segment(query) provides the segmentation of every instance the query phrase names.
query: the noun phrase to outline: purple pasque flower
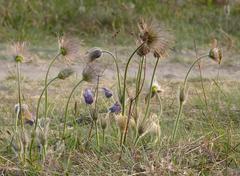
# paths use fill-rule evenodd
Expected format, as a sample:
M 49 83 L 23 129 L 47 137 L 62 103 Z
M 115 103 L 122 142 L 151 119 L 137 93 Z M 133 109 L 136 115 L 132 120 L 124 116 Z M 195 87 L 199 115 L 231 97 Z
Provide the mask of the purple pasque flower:
M 87 88 L 87 90 L 86 88 L 83 94 L 84 99 L 86 104 L 92 105 L 90 104 L 92 104 L 94 100 L 93 95 L 93 91 L 92 93 L 91 89 Z
M 111 90 L 110 90 L 107 88 L 103 87 L 102 89 L 104 93 L 104 94 L 106 97 L 107 98 L 111 98 L 113 94 L 112 94 Z
M 110 112 L 112 113 L 116 113 L 117 114 L 121 112 L 121 105 L 117 102 L 113 104 L 109 109 Z

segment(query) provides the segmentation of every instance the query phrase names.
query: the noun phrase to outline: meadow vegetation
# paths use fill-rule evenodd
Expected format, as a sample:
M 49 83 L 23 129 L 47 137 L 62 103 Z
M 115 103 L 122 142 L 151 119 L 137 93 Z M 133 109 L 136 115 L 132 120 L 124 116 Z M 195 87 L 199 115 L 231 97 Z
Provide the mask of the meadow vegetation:
M 0 62 L 14 65 L 5 78 L 0 77 L 0 132 L 0 172 L 6 175 L 240 175 L 240 137 L 239 128 L 240 102 L 239 81 L 222 78 L 221 69 L 236 63 L 235 59 L 239 50 L 240 5 L 236 2 L 222 4 L 218 1 L 205 0 L 193 1 L 156 1 L 131 1 L 123 0 L 111 1 L 83 0 L 21 1 L 14 0 L 10 1 L 0 1 L 0 39 L 2 43 Z M 171 62 L 188 65 L 181 79 L 159 79 L 159 64 L 165 64 L 170 56 Z M 41 73 L 33 69 L 32 74 L 37 79 L 31 79 L 25 76 L 25 65 L 35 65 L 45 67 Z M 209 77 L 201 67 L 211 65 L 217 70 L 216 75 Z M 197 67 L 199 72 L 197 77 L 191 74 Z M 179 55 L 186 52 L 185 56 Z

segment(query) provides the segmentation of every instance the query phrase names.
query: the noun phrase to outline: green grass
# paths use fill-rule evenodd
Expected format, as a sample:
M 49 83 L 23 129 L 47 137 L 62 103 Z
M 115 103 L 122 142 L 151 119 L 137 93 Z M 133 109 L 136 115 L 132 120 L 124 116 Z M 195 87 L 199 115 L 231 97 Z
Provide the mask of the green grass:
M 15 117 L 14 106 L 17 102 L 16 77 L 16 72 L 10 67 L 7 77 L 1 81 L 0 86 L 0 168 L 1 172 L 8 175 L 139 175 L 240 175 L 240 137 L 239 128 L 240 102 L 239 81 L 229 81 L 220 77 L 218 81 L 207 78 L 202 78 L 205 91 L 207 105 L 205 101 L 200 77 L 189 77 L 188 90 L 188 97 L 181 116 L 175 142 L 170 141 L 179 106 L 178 97 L 178 89 L 182 82 L 171 80 L 160 81 L 165 91 L 159 94 L 163 105 L 163 113 L 160 119 L 161 135 L 160 141 L 155 143 L 156 136 L 150 133 L 143 137 L 135 147 L 134 142 L 136 135 L 136 127 L 130 128 L 127 138 L 127 142 L 123 149 L 122 159 L 118 160 L 122 149 L 119 144 L 120 132 L 112 114 L 109 117 L 109 123 L 105 133 L 105 140 L 103 144 L 103 137 L 100 123 L 98 123 L 100 147 L 97 147 L 94 128 L 92 132 L 91 142 L 87 143 L 88 136 L 91 120 L 89 109 L 84 102 L 82 95 L 84 89 L 96 86 L 85 83 L 77 89 L 70 103 L 68 115 L 66 138 L 64 142 L 60 139 L 63 128 L 64 109 L 70 91 L 80 78 L 77 74 L 65 81 L 58 80 L 49 87 L 49 110 L 50 126 L 47 135 L 48 148 L 45 163 L 41 161 L 37 143 L 34 143 L 33 159 L 27 158 L 25 166 L 13 150 L 14 138 Z M 221 46 L 233 53 L 227 52 L 229 59 L 223 59 L 223 66 L 231 66 L 236 63 L 239 43 L 239 5 L 231 6 L 231 13 L 227 21 L 222 7 L 215 4 L 211 1 L 190 1 L 181 5 L 176 5 L 173 0 L 163 4 L 156 0 L 149 1 L 141 0 L 137 1 L 117 0 L 98 1 L 94 0 L 84 1 L 73 0 L 69 1 L 62 0 L 22 1 L 14 0 L 10 1 L 0 1 L 0 40 L 3 44 L 0 47 L 1 60 L 4 59 L 3 63 L 13 62 L 6 54 L 6 43 L 13 40 L 26 40 L 31 42 L 30 51 L 35 54 L 32 62 L 25 65 L 22 77 L 23 102 L 29 105 L 31 112 L 35 112 L 37 100 L 44 85 L 43 80 L 35 79 L 31 80 L 23 74 L 28 68 L 34 68 L 42 66 L 57 52 L 56 36 L 60 33 L 67 32 L 85 41 L 84 51 L 86 47 L 99 46 L 113 50 L 116 46 L 119 56 L 119 61 L 121 72 L 124 67 L 125 59 L 135 43 L 137 28 L 136 24 L 140 17 L 153 18 L 171 28 L 176 40 L 174 48 L 174 53 L 169 62 L 174 68 L 174 63 L 181 64 L 191 64 L 195 56 L 193 45 L 195 39 L 200 51 L 209 49 L 209 43 L 212 38 L 217 38 Z M 116 80 L 106 80 L 104 75 L 101 79 L 100 87 L 107 86 L 115 93 L 112 99 L 106 99 L 101 91 L 98 100 L 99 118 L 106 116 L 109 108 L 118 98 Z M 147 93 L 146 85 L 140 97 L 139 110 L 141 116 L 146 106 L 145 98 Z M 159 102 L 155 96 L 151 101 L 150 108 L 150 113 L 159 113 Z M 132 75 L 127 80 L 130 95 L 135 91 L 136 78 Z M 30 140 L 33 127 L 25 125 L 28 138 Z M 133 61 L 130 66 L 134 68 L 131 73 L 135 74 L 138 61 Z M 112 63 L 105 56 L 102 61 L 110 68 Z M 148 66 L 152 67 L 155 59 L 148 57 Z M 42 118 L 44 105 L 43 100 L 39 110 Z M 56 63 L 55 69 L 67 65 L 60 63 Z M 120 31 L 115 41 L 112 36 L 116 31 Z M 106 74 L 115 74 L 112 69 Z M 38 58 L 47 58 L 39 61 Z M 130 108 L 127 103 L 126 109 Z M 37 64 L 32 67 L 31 64 Z M 164 60 L 161 64 L 165 64 Z
M 65 169 L 70 150 L 69 174 L 94 175 L 124 175 L 140 173 L 152 174 L 159 173 L 173 175 L 177 175 L 185 173 L 190 174 L 211 175 L 237 172 L 240 164 L 240 156 L 239 152 L 240 148 L 239 123 L 239 101 L 240 96 L 239 89 L 240 86 L 238 82 L 220 82 L 220 89 L 210 81 L 204 81 L 206 92 L 208 107 L 205 105 L 201 88 L 199 82 L 190 83 L 189 95 L 187 102 L 184 106 L 183 115 L 180 121 L 179 131 L 177 134 L 177 139 L 175 143 L 169 143 L 178 106 L 176 98 L 179 82 L 170 84 L 166 83 L 162 83 L 166 89 L 164 93 L 160 95 L 163 102 L 163 114 L 161 120 L 161 142 L 154 145 L 152 137 L 148 135 L 135 148 L 132 143 L 134 131 L 131 132 L 127 139 L 127 146 L 120 162 L 118 160 L 120 150 L 119 145 L 119 133 L 116 126 L 113 121 L 106 131 L 105 145 L 102 142 L 101 129 L 100 132 L 100 149 L 96 148 L 95 136 L 93 131 L 92 143 L 86 149 L 84 143 L 86 142 L 87 134 L 90 125 L 88 119 L 88 112 L 82 100 L 81 91 L 81 87 L 76 93 L 74 98 L 71 102 L 68 125 L 66 144 L 64 148 L 59 147 L 58 131 L 62 129 L 63 104 L 58 102 L 65 102 L 70 88 L 76 81 L 72 78 L 69 83 L 62 86 L 61 81 L 55 83 L 50 89 L 51 94 L 50 99 L 50 112 L 51 124 L 48 139 L 49 147 L 47 158 L 47 163 L 44 165 L 38 161 L 21 168 L 12 150 L 9 142 L 12 131 L 14 124 L 13 106 L 16 102 L 15 80 L 5 80 L 3 84 L 7 89 L 1 90 L 0 98 L 6 103 L 1 104 L 1 139 L 0 146 L 1 166 L 8 175 L 22 174 L 24 173 L 28 175 L 48 174 L 61 175 Z M 40 90 L 39 86 L 39 82 L 30 82 L 24 81 L 25 85 L 29 85 L 23 88 L 25 100 L 33 109 L 36 102 L 36 96 Z M 73 107 L 76 100 L 78 103 L 78 110 L 77 117 L 83 117 L 83 123 L 79 124 L 75 130 L 72 129 L 72 120 L 75 116 Z M 106 107 L 104 103 L 100 103 L 100 115 L 106 114 Z M 101 94 L 99 101 L 110 105 L 113 101 L 106 100 Z M 153 112 L 158 112 L 157 102 L 153 101 L 151 106 Z M 75 139 L 77 139 L 76 145 L 73 149 Z
M 101 1 L 92 0 L 88 1 L 79 1 L 75 0 L 67 1 L 63 0 L 43 1 L 23 1 L 14 0 L 10 1 L 0 1 L 1 12 L 0 23 L 0 37 L 1 41 L 22 40 L 30 41 L 36 44 L 45 44 L 53 41 L 55 37 L 63 32 L 78 36 L 80 39 L 84 40 L 87 45 L 103 45 L 107 43 L 122 45 L 130 44 L 134 44 L 134 37 L 128 37 L 132 33 L 136 36 L 136 23 L 141 17 L 149 19 L 155 19 L 172 29 L 176 39 L 176 49 L 193 48 L 193 40 L 195 40 L 201 45 L 205 45 L 209 43 L 212 38 L 217 38 L 223 46 L 238 48 L 239 44 L 238 38 L 240 37 L 239 26 L 239 20 L 240 6 L 236 4 L 231 5 L 230 15 L 227 19 L 223 6 L 217 5 L 213 3 L 207 3 L 204 1 L 190 1 L 186 3 L 176 4 L 173 0 L 166 3 L 162 3 L 157 0 L 147 1 L 143 0 L 137 1 L 128 1 L 124 0 L 112 1 L 113 0 Z M 117 36 L 116 40 L 111 37 L 117 32 L 120 32 Z

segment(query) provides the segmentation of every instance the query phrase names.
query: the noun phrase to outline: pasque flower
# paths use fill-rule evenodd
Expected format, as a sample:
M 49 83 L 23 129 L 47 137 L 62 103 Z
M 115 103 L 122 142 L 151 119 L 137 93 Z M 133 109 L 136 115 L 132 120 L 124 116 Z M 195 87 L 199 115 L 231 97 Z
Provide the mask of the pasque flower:
M 111 98 L 113 94 L 112 93 L 108 88 L 103 87 L 102 89 L 106 98 Z
M 113 104 L 109 109 L 110 112 L 112 113 L 116 113 L 117 114 L 121 112 L 121 105 L 117 102 Z
M 83 94 L 84 99 L 86 104 L 91 105 L 92 104 L 94 100 L 93 95 L 93 91 L 92 93 L 91 89 L 87 88 L 87 90 L 86 88 Z

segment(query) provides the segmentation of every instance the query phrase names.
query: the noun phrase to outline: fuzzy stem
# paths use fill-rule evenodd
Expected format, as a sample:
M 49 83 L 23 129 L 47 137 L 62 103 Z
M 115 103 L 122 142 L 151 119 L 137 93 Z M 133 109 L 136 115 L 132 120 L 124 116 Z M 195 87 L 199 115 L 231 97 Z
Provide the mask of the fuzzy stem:
M 125 67 L 124 78 L 123 88 L 122 97 L 121 103 L 122 107 L 122 115 L 126 114 L 125 113 L 125 101 L 126 87 L 127 73 L 130 62 L 135 54 L 144 44 L 143 42 L 136 50 L 135 48 L 135 50 L 131 55 L 129 58 Z
M 128 132 L 129 124 L 131 117 L 131 113 L 133 101 L 133 99 L 130 99 L 130 103 L 128 115 L 127 123 L 125 127 L 124 134 L 123 132 L 124 136 L 123 134 L 123 140 L 122 145 L 125 144 L 126 140 L 127 132 Z
M 97 121 L 94 121 L 96 133 L 96 137 L 97 147 L 99 147 L 99 139 L 98 130 Z
M 189 69 L 186 75 L 184 81 L 184 85 L 183 83 L 184 87 L 183 88 L 185 89 L 189 75 L 191 71 L 195 64 L 201 60 L 202 59 L 208 56 L 209 55 L 203 55 L 199 57 L 192 63 L 192 64 Z
M 158 117 L 159 115 L 159 120 L 161 118 L 163 110 L 162 101 L 160 96 L 159 95 L 158 93 L 157 96 L 159 103 L 160 109 L 159 107 L 160 111 Z
M 18 102 L 19 106 L 18 119 L 20 120 L 21 124 L 21 129 L 24 130 L 24 124 L 22 116 L 22 106 L 21 91 L 21 75 L 20 62 L 17 62 L 17 74 L 18 90 Z
M 71 92 L 68 98 L 67 103 L 65 107 L 64 118 L 64 126 L 62 136 L 63 140 L 64 139 L 66 130 L 67 117 L 68 113 L 68 109 L 71 98 L 73 95 L 73 94 L 78 86 L 84 81 L 82 80 L 80 80 L 74 87 Z
M 144 121 L 147 117 L 149 112 L 150 102 L 152 94 L 152 86 L 154 79 L 154 78 L 157 68 L 160 58 L 158 57 L 156 62 L 154 68 L 152 75 L 150 86 L 149 90 L 150 92 L 149 91 L 149 96 L 147 101 L 147 105 L 145 113 L 143 120 Z
M 60 56 L 60 53 L 56 55 L 52 60 L 49 65 L 46 73 L 44 83 L 45 81 L 45 87 L 48 87 L 47 86 L 48 80 L 48 76 L 51 68 L 56 60 L 57 60 L 58 56 Z M 48 108 L 48 89 L 46 88 L 45 93 L 45 106 L 44 115 L 45 119 L 47 118 Z
M 108 51 L 104 50 L 103 49 L 103 53 L 106 53 L 112 56 L 113 59 L 116 67 L 117 75 L 118 86 L 118 90 L 119 98 L 121 97 L 121 87 L 120 72 L 119 67 L 116 56 L 114 56 L 114 54 Z
M 87 146 L 91 138 L 93 126 L 94 126 L 94 122 L 92 120 L 91 124 L 88 134 L 87 143 L 86 141 L 86 146 Z
M 103 140 L 102 138 L 103 141 L 103 145 L 105 142 L 105 129 L 102 130 Z
M 33 132 L 31 141 L 30 146 L 29 155 L 31 159 L 31 157 L 32 150 L 34 139 L 35 139 L 35 135 L 38 123 L 39 115 L 40 103 L 43 95 L 49 85 L 53 82 L 59 78 L 57 77 L 54 78 L 48 82 L 47 86 L 45 86 L 41 93 L 39 98 L 38 100 L 36 114 L 36 118 Z

